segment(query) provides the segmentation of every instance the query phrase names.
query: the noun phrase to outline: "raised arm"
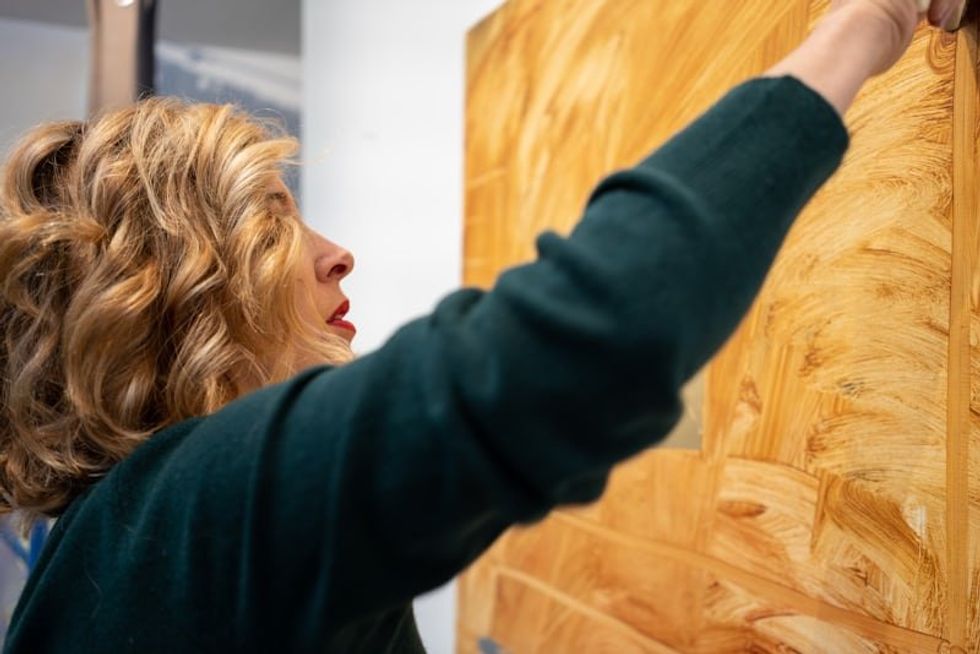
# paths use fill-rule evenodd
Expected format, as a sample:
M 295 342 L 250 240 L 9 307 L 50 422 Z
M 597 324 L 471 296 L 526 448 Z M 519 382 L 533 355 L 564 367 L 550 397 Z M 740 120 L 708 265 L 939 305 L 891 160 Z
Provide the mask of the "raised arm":
M 474 559 L 508 526 L 538 520 L 557 505 L 598 499 L 612 466 L 665 436 L 680 416 L 679 388 L 730 336 L 752 302 L 795 216 L 839 165 L 849 140 L 840 115 L 864 80 L 898 57 L 876 45 L 884 37 L 858 3 L 844 3 L 797 53 L 764 77 L 739 85 L 706 114 L 636 166 L 609 176 L 594 190 L 581 221 L 566 239 L 550 231 L 537 238 L 537 261 L 505 271 L 489 293 L 469 288 L 445 297 L 431 314 L 402 327 L 380 350 L 340 369 L 311 370 L 289 382 L 246 398 L 201 424 L 198 437 L 206 441 L 250 425 L 241 447 L 254 450 L 260 472 L 254 474 L 256 523 L 270 532 L 259 560 L 283 561 L 270 596 L 286 601 L 298 584 L 310 592 L 302 597 L 333 627 L 403 602 L 448 580 Z M 304 566 L 289 566 L 298 547 Z
M 283 562 L 276 570 L 276 597 L 284 601 L 315 573 L 317 613 L 335 626 L 404 601 L 453 577 L 513 523 L 536 521 L 557 505 L 598 499 L 612 465 L 646 448 L 668 433 L 680 415 L 679 389 L 732 332 L 751 303 L 794 217 L 840 162 L 848 136 L 834 108 L 794 77 L 754 80 L 732 91 L 710 112 L 634 168 L 607 177 L 593 193 L 583 219 L 566 239 L 550 231 L 537 238 L 538 260 L 504 272 L 490 292 L 465 289 L 443 299 L 432 314 L 404 326 L 380 350 L 342 368 L 309 371 L 288 383 L 250 396 L 203 422 L 188 447 L 207 448 L 248 426 L 235 448 L 251 451 L 256 460 L 252 510 L 269 536 L 243 539 L 267 544 L 267 550 L 253 554 L 257 560 Z

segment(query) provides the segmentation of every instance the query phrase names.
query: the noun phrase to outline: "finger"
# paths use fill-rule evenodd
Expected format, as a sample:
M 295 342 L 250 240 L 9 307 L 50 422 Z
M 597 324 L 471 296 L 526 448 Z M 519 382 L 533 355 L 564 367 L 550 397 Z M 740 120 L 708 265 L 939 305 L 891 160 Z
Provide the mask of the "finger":
M 958 3 L 958 0 L 933 0 L 928 11 L 928 19 L 933 25 L 940 26 L 945 18 L 946 14 L 950 11 L 954 4 Z
M 948 31 L 956 31 L 961 25 L 967 5 L 968 0 L 961 0 L 955 4 L 955 9 L 947 16 L 942 25 L 943 28 Z
M 959 28 L 966 8 L 967 0 L 934 0 L 928 12 L 929 20 L 933 25 L 940 27 L 948 31 L 953 31 Z

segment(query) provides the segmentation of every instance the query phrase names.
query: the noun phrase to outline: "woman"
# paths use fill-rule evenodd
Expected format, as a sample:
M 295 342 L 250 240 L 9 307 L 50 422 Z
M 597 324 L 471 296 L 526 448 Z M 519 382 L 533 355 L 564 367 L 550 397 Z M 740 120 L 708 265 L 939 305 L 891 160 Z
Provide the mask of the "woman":
M 922 13 L 916 0 L 839 0 L 806 41 L 765 76 L 738 86 L 696 122 L 634 168 L 611 175 L 596 187 L 581 222 L 567 239 L 550 232 L 538 237 L 539 261 L 504 272 L 491 292 L 465 288 L 444 298 L 432 314 L 405 325 L 379 351 L 352 362 L 341 281 L 354 267 L 350 254 L 304 227 L 278 172 L 291 146 L 226 108 L 154 100 L 91 122 L 47 125 L 30 134 L 9 160 L 0 202 L 0 364 L 3 368 L 0 470 L 3 510 L 60 517 L 13 616 L 6 652 L 421 652 L 410 600 L 456 575 L 511 524 L 537 521 L 557 505 L 598 499 L 612 465 L 655 443 L 679 418 L 678 390 L 732 332 L 754 297 L 794 216 L 838 166 L 849 142 L 841 116 L 865 81 L 900 58 Z M 954 29 L 963 11 L 960 0 L 935 0 L 927 13 L 932 23 Z

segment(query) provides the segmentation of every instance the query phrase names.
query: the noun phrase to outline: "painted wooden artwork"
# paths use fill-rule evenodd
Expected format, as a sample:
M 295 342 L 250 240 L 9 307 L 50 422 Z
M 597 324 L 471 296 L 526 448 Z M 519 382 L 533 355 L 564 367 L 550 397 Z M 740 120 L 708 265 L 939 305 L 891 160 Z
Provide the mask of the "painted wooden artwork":
M 800 216 L 748 317 L 708 368 L 700 450 L 652 449 L 617 470 L 599 504 L 556 512 L 536 526 L 508 531 L 461 579 L 458 644 L 460 653 L 803 652 L 980 652 L 980 357 L 972 356 L 980 335 L 980 275 L 975 273 L 978 104 L 976 29 L 970 25 L 954 36 L 923 28 L 901 64 L 871 83 L 847 117 L 853 141 L 843 167 Z M 511 0 L 469 34 L 465 252 L 465 282 L 489 287 L 502 269 L 534 258 L 534 237 L 545 228 L 567 233 L 579 218 L 588 194 L 606 173 L 634 164 L 738 83 L 765 70 L 795 46 L 828 8 L 828 1 L 712 2 L 689 0 Z

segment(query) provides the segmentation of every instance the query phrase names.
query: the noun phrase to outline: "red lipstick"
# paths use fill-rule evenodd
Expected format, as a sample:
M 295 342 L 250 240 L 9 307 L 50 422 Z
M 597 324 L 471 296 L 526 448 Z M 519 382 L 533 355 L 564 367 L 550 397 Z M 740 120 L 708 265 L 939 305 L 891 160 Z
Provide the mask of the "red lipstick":
M 327 322 L 327 324 L 356 333 L 356 327 L 350 322 L 342 319 L 350 309 L 350 303 L 346 299 L 336 310 L 331 318 Z

